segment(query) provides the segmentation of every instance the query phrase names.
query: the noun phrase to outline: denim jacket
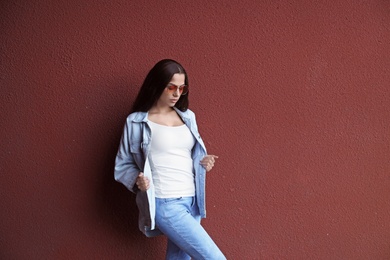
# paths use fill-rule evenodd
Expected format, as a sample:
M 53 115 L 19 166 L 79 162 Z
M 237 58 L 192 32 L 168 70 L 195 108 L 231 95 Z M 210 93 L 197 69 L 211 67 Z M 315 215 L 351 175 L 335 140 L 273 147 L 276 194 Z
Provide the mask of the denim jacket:
M 131 114 L 127 117 L 115 162 L 115 169 L 114 174 L 115 180 L 126 186 L 131 192 L 136 193 L 136 201 L 139 211 L 139 228 L 146 236 L 150 237 L 162 234 L 155 226 L 155 192 L 151 170 L 148 157 L 151 141 L 151 130 L 147 123 L 148 121 L 148 112 L 136 112 Z M 174 108 L 183 121 L 190 130 L 196 140 L 195 144 L 192 150 L 193 167 L 195 176 L 195 187 L 197 203 L 202 218 L 206 218 L 205 201 L 205 183 L 206 171 L 200 162 L 207 153 L 204 143 L 199 134 L 194 113 L 190 110 L 183 112 Z M 148 177 L 150 181 L 150 188 L 145 192 L 140 191 L 135 183 L 140 171 L 143 172 L 145 177 Z

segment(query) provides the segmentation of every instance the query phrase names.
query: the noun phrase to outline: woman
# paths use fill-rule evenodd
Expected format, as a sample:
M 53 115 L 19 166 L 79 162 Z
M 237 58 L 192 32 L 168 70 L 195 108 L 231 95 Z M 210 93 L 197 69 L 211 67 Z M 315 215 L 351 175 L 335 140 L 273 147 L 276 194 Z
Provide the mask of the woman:
M 135 101 L 132 112 L 127 118 L 115 163 L 115 179 L 125 185 L 128 189 L 136 194 L 136 200 L 139 210 L 139 228 L 148 238 L 162 233 L 168 237 L 166 259 L 226 259 L 214 242 L 200 224 L 200 219 L 206 217 L 205 206 L 205 173 L 213 168 L 217 155 L 207 155 L 205 146 L 198 131 L 194 113 L 188 109 L 188 77 L 186 72 L 180 64 L 173 60 L 166 59 L 158 62 L 147 75 Z

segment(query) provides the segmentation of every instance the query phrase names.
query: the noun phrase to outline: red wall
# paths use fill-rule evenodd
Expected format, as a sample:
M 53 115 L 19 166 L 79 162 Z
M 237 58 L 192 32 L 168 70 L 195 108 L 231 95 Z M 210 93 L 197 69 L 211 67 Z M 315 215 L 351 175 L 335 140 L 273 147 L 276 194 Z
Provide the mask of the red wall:
M 123 125 L 139 87 L 149 69 L 161 58 L 175 58 L 186 67 L 190 76 L 192 110 L 196 112 L 201 132 L 210 152 L 220 156 L 217 167 L 208 175 L 208 217 L 203 224 L 229 259 L 390 259 L 390 88 L 390 3 L 381 0 L 300 1 L 144 1 L 78 1 L 20 0 L 1 2 L 0 7 L 1 150 L 0 201 L 0 259 L 164 259 L 165 238 L 146 239 L 137 229 L 137 212 L 133 195 L 113 180 L 113 164 Z

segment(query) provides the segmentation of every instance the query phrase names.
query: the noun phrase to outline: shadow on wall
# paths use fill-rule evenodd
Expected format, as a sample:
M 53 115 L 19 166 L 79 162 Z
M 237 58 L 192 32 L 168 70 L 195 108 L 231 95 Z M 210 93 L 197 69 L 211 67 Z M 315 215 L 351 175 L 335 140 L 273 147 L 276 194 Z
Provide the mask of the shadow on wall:
M 122 184 L 115 181 L 114 178 L 114 169 L 115 159 L 125 120 L 118 122 L 110 122 L 108 125 L 106 121 L 102 122 L 100 127 L 106 130 L 110 127 L 115 128 L 115 138 L 108 138 L 104 139 L 105 145 L 104 158 L 99 162 L 104 164 L 101 171 L 102 175 L 102 179 L 98 190 L 97 199 L 97 204 L 101 217 L 113 230 L 115 232 L 119 233 L 119 235 L 137 239 L 142 235 L 138 228 L 138 210 L 135 201 L 135 194 L 126 189 Z
M 94 202 L 99 218 L 97 221 L 102 221 L 110 231 L 117 234 L 121 237 L 134 242 L 144 235 L 138 230 L 138 210 L 135 201 L 135 194 L 126 189 L 123 185 L 114 180 L 114 167 L 115 159 L 124 126 L 125 120 L 130 110 L 131 104 L 131 97 L 123 95 L 123 93 L 116 93 L 112 95 L 106 92 L 107 87 L 100 88 L 106 90 L 101 93 L 96 93 L 95 99 L 98 99 L 97 103 L 101 106 L 103 111 L 98 111 L 101 113 L 95 113 L 92 128 L 94 133 L 88 135 L 90 139 L 88 143 L 94 146 L 89 148 L 94 156 L 92 163 L 93 167 L 96 171 L 96 175 L 94 176 L 97 180 L 95 186 L 96 197 Z M 110 89 L 124 89 L 122 85 Z
M 114 170 L 115 160 L 125 121 L 130 111 L 132 97 L 127 96 L 116 92 L 114 96 L 107 93 L 99 93 L 97 99 L 97 103 L 105 109 L 101 114 L 95 114 L 91 128 L 93 132 L 88 135 L 88 145 L 93 157 L 90 165 L 92 169 L 88 169 L 88 172 L 92 172 L 95 180 L 92 216 L 99 227 L 99 229 L 103 229 L 107 238 L 111 237 L 110 242 L 115 245 L 114 251 L 119 254 L 131 254 L 133 259 L 154 259 L 164 251 L 165 245 L 165 238 L 161 236 L 154 239 L 147 238 L 138 228 L 138 210 L 135 199 L 135 195 L 131 192 L 123 185 L 114 180 Z M 122 85 L 115 89 L 124 89 Z M 138 250 L 143 247 L 147 250 Z

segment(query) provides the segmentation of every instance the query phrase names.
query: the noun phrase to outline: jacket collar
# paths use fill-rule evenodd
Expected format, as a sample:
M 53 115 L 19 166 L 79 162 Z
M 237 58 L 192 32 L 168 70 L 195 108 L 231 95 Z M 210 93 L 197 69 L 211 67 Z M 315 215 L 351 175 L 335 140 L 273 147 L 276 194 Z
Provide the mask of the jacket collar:
M 147 122 L 148 120 L 148 112 L 135 112 L 135 115 L 132 121 L 133 122 L 139 123 L 142 122 Z
M 178 114 L 184 121 L 191 119 L 190 118 L 187 111 L 183 111 L 185 112 L 179 110 L 178 108 L 174 107 L 173 107 L 174 109 Z

